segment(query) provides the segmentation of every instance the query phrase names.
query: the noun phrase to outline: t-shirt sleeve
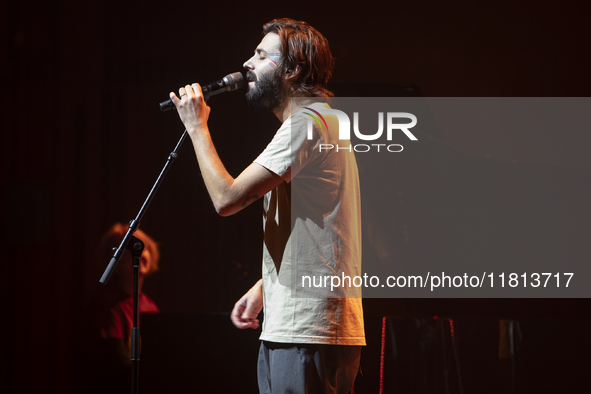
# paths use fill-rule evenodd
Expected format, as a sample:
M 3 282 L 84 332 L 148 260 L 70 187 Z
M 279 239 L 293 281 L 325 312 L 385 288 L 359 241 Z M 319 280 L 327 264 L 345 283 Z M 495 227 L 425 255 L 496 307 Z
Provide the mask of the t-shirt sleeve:
M 322 143 L 320 135 L 314 126 L 313 137 L 311 140 L 307 138 L 307 119 L 300 115 L 296 115 L 286 120 L 267 147 L 254 161 L 256 163 L 264 167 L 283 178 L 286 182 L 290 182 L 300 171 L 320 154 L 319 144 Z

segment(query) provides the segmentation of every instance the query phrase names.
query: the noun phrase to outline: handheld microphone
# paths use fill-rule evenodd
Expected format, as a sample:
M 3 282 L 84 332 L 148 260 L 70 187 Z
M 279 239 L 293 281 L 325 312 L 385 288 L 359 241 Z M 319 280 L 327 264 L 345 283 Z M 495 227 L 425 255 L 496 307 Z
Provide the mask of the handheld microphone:
M 236 73 L 229 74 L 222 79 L 204 86 L 202 86 L 202 89 L 204 100 L 208 100 L 209 97 L 228 91 L 232 91 L 236 90 L 245 86 L 245 81 L 243 76 L 241 72 L 234 72 Z M 159 104 L 161 111 L 166 111 L 172 109 L 177 109 L 171 99 L 169 99 Z

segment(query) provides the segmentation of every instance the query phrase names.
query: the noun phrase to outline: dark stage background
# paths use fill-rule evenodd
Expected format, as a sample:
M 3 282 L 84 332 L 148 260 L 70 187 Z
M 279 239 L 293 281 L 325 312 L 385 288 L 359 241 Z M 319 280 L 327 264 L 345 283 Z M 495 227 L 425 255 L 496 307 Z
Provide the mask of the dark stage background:
M 76 368 L 86 361 L 78 352 L 80 318 L 106 263 L 94 261 L 98 239 L 115 221 L 126 222 L 133 218 L 184 128 L 175 113 L 160 113 L 156 105 L 183 84 L 212 81 L 241 68 L 260 40 L 262 24 L 278 16 L 305 20 L 328 37 L 336 62 L 332 88 L 341 96 L 392 96 L 406 93 L 427 96 L 589 96 L 591 89 L 588 12 L 584 2 L 553 1 L 363 2 L 224 3 L 179 0 L 175 2 L 57 1 L 4 1 L 0 7 L 2 26 L 0 172 L 3 325 L 3 376 L 0 391 L 8 393 L 79 393 L 73 383 Z M 140 227 L 161 243 L 161 271 L 146 281 L 145 290 L 175 322 L 187 315 L 217 322 L 196 337 L 190 345 L 200 350 L 204 342 L 224 344 L 228 336 L 257 337 L 232 330 L 228 318 L 219 324 L 216 317 L 230 311 L 235 301 L 260 277 L 261 233 L 260 202 L 234 217 L 218 218 L 204 188 L 190 144 L 186 142 Z M 512 186 L 521 185 L 515 198 L 526 206 L 533 197 L 532 227 L 550 229 L 542 238 L 531 237 L 529 245 L 547 248 L 550 240 L 555 258 L 579 259 L 589 264 L 589 255 L 567 254 L 568 247 L 589 241 L 590 134 L 563 135 L 559 129 L 555 135 L 440 135 L 433 141 L 452 146 L 455 163 L 464 163 L 476 179 L 481 171 L 496 182 L 476 192 L 476 208 L 512 195 Z M 533 387 L 539 392 L 578 388 L 588 380 L 588 328 L 589 300 L 433 300 L 369 300 L 364 304 L 372 337 L 380 328 L 381 316 L 420 316 L 445 315 L 496 319 L 506 316 L 524 321 L 523 343 L 529 344 L 518 370 L 522 393 Z M 263 149 L 280 123 L 271 115 L 248 111 L 241 93 L 211 98 L 210 128 L 219 153 L 229 172 L 236 177 Z M 449 214 L 407 219 L 406 234 L 424 250 L 441 246 L 427 229 L 444 229 L 451 248 L 461 249 L 462 238 L 472 223 L 460 204 L 452 206 L 462 219 L 448 224 Z M 429 195 L 415 196 L 437 212 L 437 193 L 443 190 L 448 198 L 465 194 L 465 182 L 438 183 L 427 176 Z M 251 359 L 240 360 L 228 353 L 227 378 L 242 364 L 254 369 Z M 208 379 L 198 373 L 209 364 L 204 354 L 187 362 L 195 363 L 195 379 Z M 365 377 L 372 380 L 379 365 L 366 360 Z M 512 160 L 520 177 L 502 182 Z M 501 213 L 493 231 L 502 231 L 511 213 Z M 473 367 L 483 360 L 472 360 L 469 346 L 464 353 Z M 371 355 L 380 344 L 372 340 L 366 354 Z M 483 231 L 487 223 L 479 223 L 473 231 Z M 474 382 L 473 392 L 486 392 Z M 248 384 L 241 392 L 253 392 Z

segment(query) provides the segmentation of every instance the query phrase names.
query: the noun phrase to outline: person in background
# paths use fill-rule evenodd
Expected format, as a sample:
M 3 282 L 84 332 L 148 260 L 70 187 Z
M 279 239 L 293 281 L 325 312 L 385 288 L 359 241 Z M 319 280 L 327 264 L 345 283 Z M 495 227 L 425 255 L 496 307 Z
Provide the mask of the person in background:
M 90 332 L 89 351 L 88 355 L 92 362 L 87 381 L 87 392 L 129 393 L 131 377 L 131 363 L 130 359 L 131 345 L 131 332 L 133 324 L 133 305 L 134 271 L 131 253 L 126 250 L 107 284 L 100 287 L 94 295 L 89 308 L 87 312 Z M 146 278 L 158 270 L 160 254 L 158 244 L 144 232 L 138 229 L 134 235 L 144 242 L 144 249 L 141 257 L 139 271 L 139 313 L 156 313 L 160 310 L 155 302 L 142 292 L 143 283 Z M 119 246 L 128 229 L 128 225 L 116 223 L 102 237 L 100 244 L 99 260 L 101 264 L 105 264 L 113 257 L 113 248 Z

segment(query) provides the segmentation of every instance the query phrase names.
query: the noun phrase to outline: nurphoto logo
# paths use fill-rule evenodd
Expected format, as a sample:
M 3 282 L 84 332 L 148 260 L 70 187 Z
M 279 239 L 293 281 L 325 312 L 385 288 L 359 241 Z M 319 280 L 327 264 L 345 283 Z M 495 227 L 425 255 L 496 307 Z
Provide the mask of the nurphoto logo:
M 359 140 L 368 141 L 376 141 L 380 139 L 384 133 L 384 123 L 386 123 L 386 141 L 391 142 L 395 131 L 401 131 L 412 141 L 417 141 L 417 139 L 410 131 L 417 123 L 417 119 L 415 115 L 405 112 L 387 112 L 384 116 L 384 112 L 378 112 L 378 131 L 372 134 L 363 134 L 359 129 L 359 112 L 353 112 L 353 131 L 355 135 Z M 401 152 L 404 147 L 400 144 L 372 143 L 373 144 L 358 144 L 352 145 L 350 143 L 343 146 L 331 144 L 319 144 L 319 151 L 335 149 L 338 151 L 342 150 L 352 152 L 368 152 L 372 150 L 379 152 L 383 151 L 394 152 Z M 338 119 L 339 125 L 339 140 L 345 140 L 350 141 L 351 137 L 351 124 L 350 119 L 347 114 L 339 110 L 331 109 L 322 109 L 323 115 L 334 115 Z M 325 127 L 328 131 L 328 126 L 326 121 L 322 114 L 312 108 L 304 107 L 304 114 L 309 116 L 307 127 L 307 136 L 308 140 L 313 140 L 314 121 L 322 131 Z M 394 119 L 406 119 L 411 121 L 407 123 L 395 123 Z

